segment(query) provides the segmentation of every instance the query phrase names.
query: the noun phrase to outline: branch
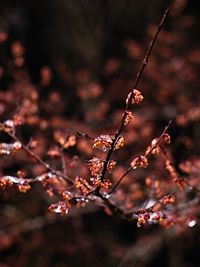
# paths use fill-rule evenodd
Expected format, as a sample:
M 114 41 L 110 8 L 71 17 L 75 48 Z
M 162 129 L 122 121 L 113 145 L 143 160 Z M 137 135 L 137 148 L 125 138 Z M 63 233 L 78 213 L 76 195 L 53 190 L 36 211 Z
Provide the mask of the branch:
M 166 133 L 172 122 L 171 119 L 166 127 L 165 125 L 165 127 L 162 133 L 158 139 L 154 146 L 152 146 L 152 147 L 145 156 L 147 157 L 145 158 L 149 158 L 151 154 L 152 151 L 158 146 L 161 141 L 163 137 Z M 133 166 L 130 166 L 127 171 L 123 174 L 113 187 L 109 193 L 109 194 L 113 193 L 124 179 L 134 168 Z
M 61 173 L 48 164 L 44 161 L 30 149 L 29 150 L 28 146 L 24 145 L 14 133 L 8 132 L 7 133 L 8 135 L 16 141 L 20 142 L 22 146 L 22 149 L 29 155 L 39 163 L 47 170 L 51 172 L 53 174 L 59 175 L 58 176 L 63 178 L 72 184 L 74 184 L 74 181 L 67 176 L 65 174 Z
M 126 105 L 125 111 L 122 117 L 121 122 L 116 132 L 111 146 L 108 152 L 103 168 L 101 176 L 101 181 L 103 181 L 107 170 L 108 163 L 113 153 L 116 143 L 122 132 L 125 124 L 125 121 L 127 117 L 128 110 L 130 109 L 131 103 L 133 96 L 133 90 L 132 90 L 129 98 Z M 137 74 L 136 79 L 134 86 L 136 89 L 141 79 L 145 69 L 148 63 L 149 57 L 151 53 L 155 43 L 162 28 L 166 18 L 168 15 L 170 10 L 168 7 L 164 13 L 161 20 L 156 32 L 148 48 L 144 59 L 142 64 L 141 68 Z

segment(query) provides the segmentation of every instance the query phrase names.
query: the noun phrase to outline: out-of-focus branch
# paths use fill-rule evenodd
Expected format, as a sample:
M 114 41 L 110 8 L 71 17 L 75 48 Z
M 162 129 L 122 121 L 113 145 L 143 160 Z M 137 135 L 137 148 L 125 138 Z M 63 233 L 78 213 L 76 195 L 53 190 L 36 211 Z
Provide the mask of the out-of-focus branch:
M 63 173 L 58 171 L 44 161 L 29 148 L 25 144 L 21 143 L 21 142 L 17 136 L 13 133 L 11 132 L 7 132 L 8 135 L 14 140 L 20 142 L 23 150 L 34 159 L 44 167 L 45 167 L 45 169 L 49 171 L 53 174 L 58 175 L 60 177 L 64 178 L 64 179 L 72 184 L 74 184 L 74 181 L 66 175 Z

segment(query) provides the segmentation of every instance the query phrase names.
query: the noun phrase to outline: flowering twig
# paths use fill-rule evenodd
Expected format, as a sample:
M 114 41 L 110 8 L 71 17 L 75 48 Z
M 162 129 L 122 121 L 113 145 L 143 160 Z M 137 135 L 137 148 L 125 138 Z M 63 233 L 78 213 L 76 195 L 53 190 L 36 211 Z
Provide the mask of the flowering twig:
M 160 143 L 162 139 L 165 135 L 172 122 L 171 119 L 166 127 L 165 125 L 165 127 L 162 133 L 156 142 L 146 154 L 146 158 L 148 158 L 151 154 L 151 153 Z M 109 194 L 113 193 L 124 179 L 134 168 L 134 166 L 130 166 L 126 171 L 119 179 L 113 187 L 109 193 Z
M 125 111 L 123 115 L 119 126 L 116 132 L 114 137 L 110 148 L 108 151 L 104 164 L 100 180 L 103 181 L 106 173 L 108 164 L 111 157 L 113 153 L 114 149 L 119 137 L 122 132 L 124 128 L 126 117 L 127 119 L 128 110 L 130 109 L 132 101 L 132 99 L 134 95 L 134 91 L 132 90 L 130 94 L 130 96 L 126 104 L 126 106 Z M 144 59 L 142 64 L 141 68 L 137 74 L 136 79 L 134 86 L 136 89 L 140 81 L 144 71 L 148 63 L 149 57 L 153 48 L 154 45 L 162 28 L 166 18 L 168 16 L 170 8 L 167 8 L 163 15 L 159 25 L 155 34 L 148 48 Z

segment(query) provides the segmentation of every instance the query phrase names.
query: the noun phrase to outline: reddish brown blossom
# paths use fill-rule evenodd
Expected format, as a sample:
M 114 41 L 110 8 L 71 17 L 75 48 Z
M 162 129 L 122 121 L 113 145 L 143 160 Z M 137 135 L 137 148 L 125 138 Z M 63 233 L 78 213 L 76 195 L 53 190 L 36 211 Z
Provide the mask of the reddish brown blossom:
M 21 149 L 21 143 L 18 141 L 15 142 L 11 144 L 3 143 L 0 144 L 0 155 L 5 155 L 3 154 L 10 155 L 11 155 L 16 152 L 16 151 Z
M 148 165 L 148 161 L 146 157 L 144 156 L 140 156 L 136 157 L 133 161 L 132 159 L 131 166 L 133 169 L 140 168 L 146 168 Z
M 135 118 L 134 117 L 134 116 L 132 112 L 131 111 L 127 111 L 126 116 L 124 123 L 124 125 L 130 124 L 128 123 Z
M 68 211 L 71 206 L 68 202 L 61 202 L 60 200 L 60 202 L 53 204 L 52 203 L 49 207 L 49 211 L 53 213 L 57 213 L 62 215 L 63 216 L 68 214 Z
M 134 90 L 130 93 L 129 94 L 126 100 L 126 103 L 127 105 L 130 100 L 130 98 L 132 95 L 131 104 L 138 104 L 143 101 L 144 98 L 139 90 L 135 89 L 132 89 Z
M 84 179 L 80 177 L 76 177 L 75 182 L 75 186 L 83 195 L 87 195 L 92 189 L 92 185 L 91 187 L 88 182 Z
M 100 148 L 105 152 L 109 149 L 110 149 L 111 146 L 113 141 L 112 136 L 108 135 L 100 135 L 100 136 L 94 139 L 94 143 L 93 148 Z
M 23 181 L 17 185 L 19 191 L 23 193 L 25 193 L 31 189 L 31 187 L 29 183 L 27 182 L 29 181 L 25 181 L 21 180 Z
M 97 177 L 100 176 L 103 166 L 104 162 L 103 164 L 103 161 L 96 157 L 93 157 L 93 158 L 87 161 L 86 164 L 89 169 L 91 174 L 93 177 Z

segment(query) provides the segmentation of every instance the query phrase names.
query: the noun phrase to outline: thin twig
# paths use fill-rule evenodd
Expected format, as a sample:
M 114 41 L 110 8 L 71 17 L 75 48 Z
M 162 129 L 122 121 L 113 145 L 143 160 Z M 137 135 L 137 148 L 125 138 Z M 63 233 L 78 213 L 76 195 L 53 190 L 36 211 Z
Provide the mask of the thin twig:
M 67 175 L 67 171 L 66 166 L 65 157 L 63 149 L 61 149 L 60 152 L 61 152 L 61 156 L 62 168 L 64 175 Z
M 27 146 L 22 143 L 21 142 L 18 137 L 14 134 L 10 132 L 7 132 L 9 136 L 15 140 L 16 141 L 20 142 L 23 150 L 39 163 L 44 167 L 45 167 L 45 169 L 51 172 L 53 173 L 51 174 L 55 174 L 58 175 L 58 176 L 63 178 L 72 184 L 74 184 L 74 181 L 64 174 L 58 171 L 44 161 L 30 149 L 27 147 L 29 146 Z
M 104 164 L 101 176 L 101 181 L 103 181 L 106 173 L 108 164 L 110 159 L 112 155 L 116 144 L 118 139 L 124 128 L 126 117 L 127 119 L 128 110 L 130 109 L 133 96 L 133 90 L 132 90 L 129 98 L 126 105 L 125 111 L 122 117 L 121 122 L 115 134 L 113 141 L 109 150 L 105 161 Z M 144 59 L 142 64 L 141 68 L 137 74 L 136 79 L 134 86 L 136 89 L 142 77 L 144 71 L 148 63 L 149 57 L 156 41 L 161 30 L 165 21 L 166 17 L 168 16 L 169 12 L 170 9 L 168 7 L 164 13 L 161 20 L 154 37 L 153 38 L 148 48 Z

